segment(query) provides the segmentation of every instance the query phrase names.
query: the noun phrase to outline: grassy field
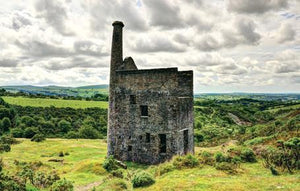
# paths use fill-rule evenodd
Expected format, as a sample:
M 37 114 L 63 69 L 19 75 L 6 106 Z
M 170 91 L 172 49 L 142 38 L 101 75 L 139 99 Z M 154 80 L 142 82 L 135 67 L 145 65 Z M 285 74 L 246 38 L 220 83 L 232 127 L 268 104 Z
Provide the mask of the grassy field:
M 107 180 L 108 174 L 101 166 L 106 154 L 106 144 L 104 140 L 84 140 L 48 139 L 44 142 L 40 143 L 36 143 L 25 139 L 20 139 L 22 143 L 12 146 L 12 152 L 0 154 L 4 161 L 4 169 L 9 169 L 12 173 L 17 170 L 14 164 L 14 160 L 24 161 L 28 162 L 33 161 L 40 161 L 43 163 L 42 170 L 49 171 L 53 170 L 57 171 L 59 175 L 73 181 L 76 189 L 81 191 L 90 190 L 95 186 L 97 190 L 114 190 L 113 180 Z M 159 190 L 166 191 L 172 190 L 176 191 L 193 190 L 280 190 L 299 190 L 300 186 L 299 177 L 299 173 L 291 174 L 285 174 L 278 176 L 273 176 L 268 169 L 263 168 L 261 162 L 253 163 L 242 164 L 240 172 L 236 175 L 229 175 L 210 166 L 205 166 L 197 168 L 180 170 L 175 170 L 160 176 L 155 177 L 156 183 L 151 186 L 133 190 L 151 190 L 155 191 Z M 128 171 L 134 171 L 140 169 L 145 169 L 151 173 L 157 166 L 136 165 L 132 163 L 127 163 L 129 167 Z M 64 161 L 62 163 L 48 162 L 49 159 L 58 158 L 59 151 L 68 152 L 69 155 L 63 157 Z M 211 150 L 216 151 L 222 147 L 215 147 L 213 148 L 204 148 L 206 150 Z M 202 150 L 203 148 L 196 148 L 196 151 Z M 131 190 L 131 184 L 128 182 L 130 189 Z M 229 146 L 235 144 L 230 142 Z
M 276 112 L 281 109 L 300 109 L 300 104 L 295 104 L 297 105 L 287 106 L 282 105 L 284 106 L 280 106 L 266 110 L 266 111 L 271 112 Z
M 70 100 L 54 99 L 34 98 L 19 97 L 15 97 L 3 96 L 4 101 L 10 104 L 23 106 L 40 107 L 48 107 L 52 106 L 61 108 L 64 107 L 69 107 L 77 109 L 78 108 L 90 108 L 95 107 L 106 108 L 108 107 L 108 103 L 104 101 L 92 101 L 74 100 Z

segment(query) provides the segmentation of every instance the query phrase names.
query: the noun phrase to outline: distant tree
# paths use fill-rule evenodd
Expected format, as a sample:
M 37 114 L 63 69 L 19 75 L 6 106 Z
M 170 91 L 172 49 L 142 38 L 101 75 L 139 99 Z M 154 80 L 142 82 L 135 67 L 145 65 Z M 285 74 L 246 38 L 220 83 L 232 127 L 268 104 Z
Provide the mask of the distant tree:
M 99 138 L 99 134 L 98 131 L 91 126 L 87 125 L 83 125 L 79 130 L 79 134 L 81 138 L 88 139 L 95 139 Z
M 202 125 L 198 120 L 195 124 L 195 129 L 201 129 Z
M 27 127 L 24 132 L 24 137 L 27 138 L 32 138 L 35 134 L 39 133 L 39 131 L 37 127 Z
M 0 96 L 0 105 L 7 107 L 8 107 L 8 105 Z
M 55 125 L 51 122 L 49 121 L 45 121 L 47 122 L 43 122 L 41 125 L 41 131 L 45 134 L 53 134 L 55 129 Z
M 80 136 L 78 132 L 73 131 L 69 131 L 65 136 L 65 138 L 72 139 L 76 139 L 80 138 Z
M 27 126 L 28 127 L 35 126 L 36 125 L 36 121 L 31 117 L 26 115 L 21 117 L 21 122 Z
M 6 117 L 10 118 L 11 116 L 10 109 L 6 108 L 0 108 L 0 119 L 4 119 L 2 118 Z
M 8 117 L 4 117 L 2 120 L 1 125 L 1 130 L 4 132 L 8 131 L 12 124 L 11 123 L 10 119 Z
M 84 119 L 83 123 L 84 125 L 93 126 L 91 127 L 96 127 L 96 122 L 94 118 L 90 116 L 88 116 Z
M 11 128 L 11 133 L 13 137 L 18 138 L 22 138 L 24 136 L 24 132 L 23 129 L 19 128 L 13 128 L 12 130 Z
M 40 133 L 36 134 L 31 138 L 31 141 L 37 142 L 41 142 L 45 140 L 46 139 L 44 135 L 42 134 L 38 134 Z
M 69 131 L 71 128 L 71 123 L 63 119 L 64 120 L 59 121 L 58 126 L 58 127 L 61 132 L 65 132 L 65 133 Z
M 104 115 L 100 116 L 99 120 L 101 127 L 106 126 L 107 126 L 107 121 L 106 116 L 102 116 Z

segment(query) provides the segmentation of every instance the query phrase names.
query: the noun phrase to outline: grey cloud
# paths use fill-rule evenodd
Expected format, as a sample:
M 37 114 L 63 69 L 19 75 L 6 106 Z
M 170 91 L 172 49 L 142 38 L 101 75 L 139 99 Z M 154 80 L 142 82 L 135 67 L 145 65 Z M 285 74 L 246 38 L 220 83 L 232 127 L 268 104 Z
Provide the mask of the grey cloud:
M 190 66 L 215 66 L 224 64 L 230 62 L 232 62 L 232 60 L 228 58 L 225 58 L 216 53 L 209 53 L 199 56 L 189 57 L 185 59 L 185 62 Z
M 230 64 L 221 65 L 215 68 L 214 67 L 214 71 L 218 73 L 219 74 L 238 75 L 239 75 L 247 73 L 247 71 L 245 69 L 241 68 L 235 64 L 233 63 L 228 63 Z
M 0 60 L 0 67 L 16 67 L 18 65 L 18 61 L 17 60 L 7 59 L 4 59 Z
M 90 2 L 90 6 L 89 9 L 91 16 L 91 26 L 93 30 L 97 31 L 101 30 L 106 27 L 103 27 L 109 25 L 115 20 L 121 20 L 124 22 L 127 29 L 137 31 L 143 31 L 148 29 L 147 23 L 143 17 L 143 15 L 139 12 L 139 8 L 134 1 L 128 0 L 123 0 L 121 1 L 98 1 Z
M 179 33 L 175 35 L 174 35 L 173 39 L 177 42 L 181 43 L 182 44 L 189 44 L 191 40 L 191 39 L 184 35 L 180 33 Z
M 297 51 L 289 50 L 285 50 L 285 51 L 278 53 L 274 60 L 270 60 L 266 62 L 266 65 L 267 67 L 272 69 L 274 73 L 281 74 L 295 73 L 300 72 L 300 65 L 299 58 L 299 54 Z
M 70 35 L 73 33 L 69 31 L 68 30 L 65 26 L 65 20 L 68 19 L 67 12 L 64 4 L 65 2 L 64 1 L 52 0 L 38 0 L 35 5 L 35 8 L 39 15 L 41 17 L 45 18 L 45 19 L 49 25 L 50 25 L 54 28 L 60 33 L 66 35 Z
M 280 44 L 281 43 L 288 41 L 291 41 L 295 39 L 296 32 L 295 31 L 290 24 L 284 23 L 286 24 L 282 24 L 278 33 L 277 40 Z
M 31 25 L 32 25 L 32 23 L 30 19 L 31 15 L 29 13 L 19 12 L 15 12 L 13 18 L 12 23 L 12 27 L 16 30 L 17 30 L 24 26 Z
M 300 84 L 300 75 L 294 75 L 290 77 L 291 81 L 294 83 Z
M 34 41 L 26 41 L 24 42 L 16 41 L 15 44 L 24 51 L 28 55 L 39 58 L 42 57 L 65 57 L 74 56 L 79 54 L 81 55 L 85 55 L 97 57 L 103 57 L 108 55 L 108 53 L 102 49 L 104 48 L 90 41 L 75 41 L 73 45 L 73 47 L 64 47 L 46 42 L 41 42 L 37 40 L 32 40 Z
M 261 38 L 260 34 L 256 33 L 255 30 L 255 25 L 253 21 L 249 19 L 244 18 L 237 20 L 236 26 L 240 34 L 243 36 L 247 43 L 252 44 L 253 44 L 257 43 L 260 39 Z
M 233 28 L 229 30 L 229 29 L 225 30 L 221 30 L 219 34 L 221 36 L 218 38 L 210 34 L 206 34 L 201 37 L 197 42 L 196 40 L 195 46 L 199 49 L 203 51 L 212 51 L 227 47 L 228 48 L 232 48 L 237 46 L 241 44 L 257 45 L 258 44 L 260 39 L 261 39 L 261 35 L 259 33 L 255 32 L 255 25 L 253 21 L 247 18 L 238 18 L 233 24 Z
M 228 10 L 231 11 L 241 13 L 250 13 L 261 14 L 271 10 L 278 10 L 284 8 L 286 8 L 288 5 L 288 1 L 286 0 L 226 0 L 226 5 Z
M 186 22 L 189 26 L 196 26 L 198 30 L 198 31 L 202 32 L 200 31 L 207 31 L 211 30 L 214 24 L 214 23 L 207 22 L 206 20 L 196 15 L 192 14 L 186 19 L 185 23 Z
M 186 0 L 187 2 L 192 3 L 195 5 L 199 6 L 200 8 L 203 4 L 203 0 Z
M 87 57 L 80 57 L 79 56 L 69 59 L 53 59 L 47 62 L 43 67 L 49 70 L 62 70 L 74 68 L 91 68 L 102 67 L 106 67 L 108 66 L 107 63 L 103 62 L 99 62 L 99 60 L 91 59 Z
M 211 51 L 220 49 L 222 46 L 220 42 L 214 37 L 213 36 L 208 34 L 208 35 L 203 36 L 197 43 L 196 41 L 196 45 L 200 50 L 207 51 Z
M 275 65 L 274 70 L 275 73 L 288 73 L 300 71 L 300 64 L 299 64 L 295 62 L 288 62 L 286 63 L 277 63 L 279 64 Z
M 95 56 L 107 56 L 108 54 L 108 53 L 103 51 L 101 46 L 98 45 L 90 41 L 76 41 L 74 44 L 74 49 L 76 53 L 81 54 Z
M 173 42 L 167 38 L 160 37 L 156 37 L 154 36 L 155 37 L 144 38 L 140 38 L 132 44 L 131 43 L 131 48 L 136 51 L 139 52 L 184 52 L 186 48 L 185 47 L 185 46 L 180 45 Z
M 180 8 L 176 5 L 169 3 L 173 1 L 160 0 L 156 0 L 146 1 L 148 0 L 144 1 L 143 2 L 150 15 L 150 24 L 154 26 L 158 26 L 164 28 L 170 29 L 171 28 L 175 28 L 182 27 L 184 24 L 181 17 L 180 16 Z
M 21 42 L 17 40 L 15 43 L 15 44 L 28 54 L 34 57 L 54 57 L 52 56 L 59 57 L 66 57 L 72 55 L 72 51 L 65 48 L 54 45 L 49 44 L 44 42 L 35 41 Z

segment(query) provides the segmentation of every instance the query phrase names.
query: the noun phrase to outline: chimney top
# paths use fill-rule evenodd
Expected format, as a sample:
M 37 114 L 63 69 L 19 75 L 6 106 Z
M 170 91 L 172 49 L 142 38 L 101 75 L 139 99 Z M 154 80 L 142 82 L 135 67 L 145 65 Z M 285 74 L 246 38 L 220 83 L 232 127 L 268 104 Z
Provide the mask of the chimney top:
M 119 21 L 114 21 L 112 24 L 112 26 L 120 25 L 121 27 L 125 27 L 124 26 L 123 22 Z

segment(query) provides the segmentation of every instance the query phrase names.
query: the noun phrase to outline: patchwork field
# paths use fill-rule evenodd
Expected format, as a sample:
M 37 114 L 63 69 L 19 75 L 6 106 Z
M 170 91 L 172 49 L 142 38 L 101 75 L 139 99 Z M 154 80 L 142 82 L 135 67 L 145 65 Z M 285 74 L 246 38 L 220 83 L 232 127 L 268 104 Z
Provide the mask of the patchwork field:
M 82 191 L 87 190 L 91 190 L 95 187 L 96 190 L 121 190 L 114 185 L 114 179 L 104 170 L 102 166 L 106 153 L 106 144 L 104 140 L 95 140 L 73 139 L 69 140 L 63 139 L 49 139 L 40 143 L 32 142 L 27 139 L 19 139 L 21 143 L 12 146 L 11 152 L 0 154 L 0 158 L 3 158 L 4 164 L 4 170 L 8 168 L 11 174 L 17 172 L 16 159 L 19 162 L 27 162 L 40 161 L 44 164 L 40 168 L 41 171 L 56 171 L 60 176 L 73 181 L 76 189 Z M 229 175 L 210 166 L 203 166 L 190 169 L 175 170 L 162 175 L 156 175 L 155 179 L 156 183 L 151 186 L 133 190 L 174 190 L 230 190 L 299 190 L 300 186 L 300 177 L 299 173 L 289 174 L 283 174 L 279 176 L 273 176 L 268 169 L 264 169 L 260 161 L 256 163 L 242 163 L 238 174 L 234 175 Z M 154 175 L 155 170 L 158 166 L 139 165 L 132 163 L 127 163 L 128 167 L 127 171 L 129 174 L 141 169 L 145 169 L 149 172 Z M 223 148 L 222 147 L 202 148 L 197 147 L 196 150 L 198 152 L 203 149 L 215 151 Z M 49 159 L 63 159 L 63 162 L 49 162 Z M 58 157 L 59 152 L 69 153 L 63 157 Z M 133 189 L 129 180 L 126 180 L 129 190 Z
M 2 96 L 3 100 L 8 103 L 14 105 L 26 106 L 37 107 L 48 107 L 52 106 L 60 108 L 64 108 L 69 107 L 77 109 L 80 108 L 90 108 L 94 107 L 107 108 L 108 106 L 108 102 L 102 101 L 95 101 L 75 100 L 70 100 L 56 99 L 36 98 L 18 97 Z

